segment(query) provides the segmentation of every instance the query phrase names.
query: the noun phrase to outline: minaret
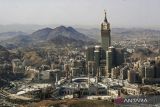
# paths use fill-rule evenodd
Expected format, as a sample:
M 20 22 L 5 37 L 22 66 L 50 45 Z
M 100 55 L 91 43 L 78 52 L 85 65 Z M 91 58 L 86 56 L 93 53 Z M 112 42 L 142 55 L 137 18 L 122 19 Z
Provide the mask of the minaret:
M 103 50 L 106 51 L 107 51 L 110 46 L 111 46 L 111 42 L 110 31 L 110 24 L 107 20 L 106 11 L 105 12 L 105 16 L 104 21 L 101 25 L 101 45 Z

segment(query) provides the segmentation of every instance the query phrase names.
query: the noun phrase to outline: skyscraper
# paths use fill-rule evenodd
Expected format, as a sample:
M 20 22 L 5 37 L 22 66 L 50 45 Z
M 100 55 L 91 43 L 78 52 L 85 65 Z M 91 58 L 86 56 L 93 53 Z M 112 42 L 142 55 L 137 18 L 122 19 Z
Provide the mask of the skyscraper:
M 97 70 L 96 70 L 98 74 L 102 76 L 106 76 L 110 77 L 111 73 L 111 69 L 114 67 L 118 67 L 117 66 L 122 64 L 123 62 L 123 57 L 124 59 L 123 53 L 123 49 L 117 49 L 112 46 L 111 45 L 110 24 L 107 20 L 106 11 L 105 13 L 105 17 L 103 23 L 101 25 L 101 46 L 99 46 L 91 47 L 87 48 L 86 57 L 87 65 L 88 63 L 88 61 L 94 61 L 96 65 Z
M 111 42 L 110 29 L 110 24 L 107 20 L 106 12 L 105 11 L 105 16 L 104 21 L 101 25 L 101 45 L 103 50 L 106 51 L 107 51 L 110 46 L 111 46 Z

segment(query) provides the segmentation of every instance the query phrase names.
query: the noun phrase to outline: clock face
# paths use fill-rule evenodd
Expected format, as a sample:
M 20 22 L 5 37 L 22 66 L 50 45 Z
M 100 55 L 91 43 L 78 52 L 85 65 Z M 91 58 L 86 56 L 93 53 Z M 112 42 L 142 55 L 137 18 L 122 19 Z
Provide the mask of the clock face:
M 103 28 L 105 30 L 107 30 L 107 25 L 104 25 Z
M 110 24 L 108 23 L 102 23 L 102 28 L 101 26 L 102 30 L 109 30 L 110 28 Z

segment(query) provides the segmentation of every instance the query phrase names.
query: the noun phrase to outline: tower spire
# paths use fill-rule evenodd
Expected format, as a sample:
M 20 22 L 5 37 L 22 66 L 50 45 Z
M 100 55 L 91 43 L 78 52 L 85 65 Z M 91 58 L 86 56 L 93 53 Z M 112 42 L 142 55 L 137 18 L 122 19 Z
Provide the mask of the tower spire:
M 107 22 L 109 21 L 107 21 L 106 10 L 104 10 L 105 16 L 105 17 L 104 21 Z

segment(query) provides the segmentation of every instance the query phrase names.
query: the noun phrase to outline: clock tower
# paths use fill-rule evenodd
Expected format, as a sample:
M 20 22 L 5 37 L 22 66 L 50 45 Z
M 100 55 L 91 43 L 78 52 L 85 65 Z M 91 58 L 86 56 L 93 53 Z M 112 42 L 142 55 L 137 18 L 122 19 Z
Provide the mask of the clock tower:
M 107 21 L 106 12 L 105 10 L 105 16 L 104 21 L 101 25 L 101 45 L 103 50 L 106 51 L 107 51 L 110 46 L 111 46 L 111 42 L 110 29 L 110 23 Z

